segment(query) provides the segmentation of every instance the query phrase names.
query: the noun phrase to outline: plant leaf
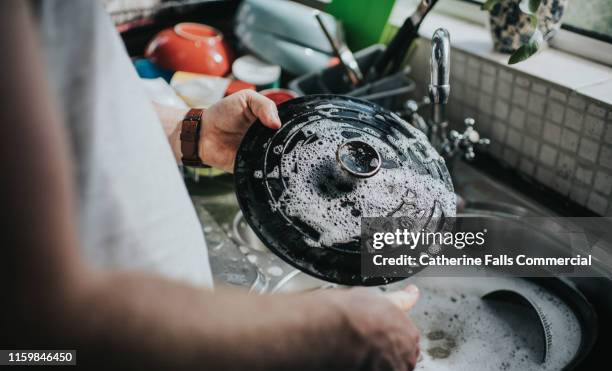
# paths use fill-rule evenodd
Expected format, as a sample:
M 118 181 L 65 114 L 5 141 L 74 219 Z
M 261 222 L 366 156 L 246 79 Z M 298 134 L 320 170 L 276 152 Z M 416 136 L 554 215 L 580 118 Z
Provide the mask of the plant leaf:
M 533 13 L 536 14 L 541 4 L 542 0 L 529 0 L 529 8 L 532 14 Z
M 534 15 L 536 14 L 541 4 L 542 0 L 522 0 L 519 5 L 519 7 L 523 13 Z
M 529 15 L 531 25 L 535 31 L 536 28 L 537 30 L 538 22 L 538 18 L 537 16 L 532 14 L 533 15 Z
M 503 0 L 487 0 L 486 2 L 482 4 L 481 9 L 481 10 L 490 11 L 494 6 L 502 1 Z
M 520 47 L 511 55 L 509 59 L 508 64 L 515 64 L 523 61 L 527 59 L 533 55 L 537 52 L 544 41 L 544 38 L 542 34 L 539 30 L 536 30 L 528 42 Z

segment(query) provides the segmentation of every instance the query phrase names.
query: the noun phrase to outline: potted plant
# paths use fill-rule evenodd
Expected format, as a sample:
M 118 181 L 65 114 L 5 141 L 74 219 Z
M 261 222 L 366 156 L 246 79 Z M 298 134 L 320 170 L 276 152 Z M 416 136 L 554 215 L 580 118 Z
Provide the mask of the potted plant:
M 561 19 L 567 4 L 568 0 L 488 0 L 483 4 L 482 9 L 490 12 L 490 24 L 495 50 L 500 52 L 511 53 L 508 63 L 513 64 L 523 61 L 534 54 L 554 35 L 561 25 Z

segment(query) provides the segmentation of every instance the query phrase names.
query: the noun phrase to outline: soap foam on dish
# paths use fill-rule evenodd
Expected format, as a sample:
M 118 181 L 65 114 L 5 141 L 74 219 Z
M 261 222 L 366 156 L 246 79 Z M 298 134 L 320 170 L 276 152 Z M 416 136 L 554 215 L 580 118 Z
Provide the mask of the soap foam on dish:
M 268 177 L 282 177 L 285 181 L 285 188 L 280 198 L 273 203 L 272 207 L 283 212 L 289 218 L 298 219 L 313 228 L 320 236 L 317 240 L 306 240 L 312 246 L 326 246 L 354 241 L 359 238 L 361 217 L 403 216 L 411 218 L 417 227 L 426 222 L 435 208 L 446 216 L 455 216 L 455 197 L 451 186 L 441 178 L 439 167 L 444 168 L 444 161 L 428 142 L 424 135 L 413 127 L 409 129 L 412 138 L 398 139 L 403 135 L 397 130 L 386 136 L 371 127 L 357 128 L 315 115 L 317 119 L 311 121 L 301 129 L 306 139 L 301 141 L 288 153 L 283 153 L 278 173 L 276 168 Z M 365 141 L 377 150 L 383 159 L 383 165 L 377 174 L 368 178 L 358 178 L 347 176 L 339 166 L 336 159 L 336 151 L 344 142 L 355 137 Z M 409 158 L 400 158 L 407 153 Z
M 421 350 L 421 358 L 415 370 L 450 370 L 457 371 L 502 370 L 506 371 L 553 370 L 560 370 L 572 359 L 579 349 L 581 338 L 580 323 L 569 307 L 557 297 L 534 283 L 519 279 L 495 277 L 480 278 L 446 277 L 412 277 L 408 280 L 396 285 L 404 287 L 408 281 L 418 286 L 421 293 L 419 301 L 409 314 L 422 333 L 420 346 Z M 542 346 L 537 340 L 537 325 L 531 319 L 517 318 L 510 322 L 502 317 L 495 307 L 480 298 L 487 293 L 498 289 L 507 289 L 515 291 L 538 303 L 548 322 L 551 335 L 551 344 L 546 363 L 541 364 L 539 358 Z M 523 334 L 529 334 L 526 338 Z

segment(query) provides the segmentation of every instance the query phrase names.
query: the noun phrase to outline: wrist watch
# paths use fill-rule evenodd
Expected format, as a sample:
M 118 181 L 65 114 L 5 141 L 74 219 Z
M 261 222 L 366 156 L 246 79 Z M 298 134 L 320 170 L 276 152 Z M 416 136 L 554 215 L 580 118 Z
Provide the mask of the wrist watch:
M 181 158 L 183 166 L 198 167 L 208 167 L 203 164 L 199 156 L 199 144 L 201 125 L 201 120 L 204 110 L 200 109 L 190 109 L 182 121 L 180 137 L 182 158 Z

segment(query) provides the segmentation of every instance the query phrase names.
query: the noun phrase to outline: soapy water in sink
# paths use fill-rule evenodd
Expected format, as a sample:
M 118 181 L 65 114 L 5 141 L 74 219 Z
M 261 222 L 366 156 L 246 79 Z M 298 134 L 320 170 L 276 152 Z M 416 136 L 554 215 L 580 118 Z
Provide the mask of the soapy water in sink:
M 495 370 L 513 371 L 544 370 L 560 370 L 572 359 L 578 350 L 581 339 L 581 331 L 579 322 L 569 307 L 554 295 L 530 282 L 519 279 L 491 277 L 483 278 L 464 278 L 413 277 L 408 280 L 420 287 L 421 297 L 411 312 L 410 316 L 421 331 L 421 358 L 417 365 L 416 370 L 488 371 Z M 538 303 L 550 324 L 551 342 L 546 363 L 540 363 L 544 345 L 539 341 L 539 324 L 530 318 L 521 317 L 521 312 L 504 311 L 502 317 L 497 307 L 481 299 L 483 295 L 493 290 L 502 288 L 516 291 Z
M 409 129 L 413 137 L 402 141 L 398 139 L 399 133 L 382 138 L 382 133 L 367 127 L 362 130 L 324 118 L 311 122 L 301 129 L 305 138 L 297 143 L 290 152 L 283 153 L 280 168 L 276 167 L 266 175 L 267 179 L 283 177 L 286 187 L 280 198 L 271 205 L 292 220 L 296 219 L 308 225 L 319 234 L 318 240 L 307 239 L 306 243 L 312 246 L 327 246 L 355 241 L 360 236 L 361 217 L 408 216 L 417 230 L 423 228 L 431 216 L 455 216 L 455 197 L 451 185 L 442 179 L 446 173 L 443 159 L 429 144 L 423 134 L 414 128 Z M 368 178 L 358 178 L 349 175 L 342 170 L 337 162 L 336 151 L 345 141 L 356 138 L 365 141 L 380 154 L 383 162 L 378 174 Z M 409 154 L 409 158 L 402 158 L 402 154 Z M 262 173 L 254 173 L 255 177 L 261 177 Z M 384 139 L 398 148 L 393 148 Z

